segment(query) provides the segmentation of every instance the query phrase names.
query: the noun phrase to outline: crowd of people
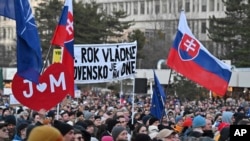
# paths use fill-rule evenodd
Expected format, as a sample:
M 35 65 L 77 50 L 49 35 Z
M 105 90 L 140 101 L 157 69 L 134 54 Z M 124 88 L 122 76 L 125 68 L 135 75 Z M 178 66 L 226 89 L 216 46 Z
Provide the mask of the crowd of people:
M 59 108 L 55 107 L 48 111 L 43 110 L 37 111 L 32 110 L 24 106 L 9 106 L 8 104 L 0 107 L 0 141 L 195 141 L 230 141 L 230 125 L 236 124 L 239 125 L 249 125 L 249 103 L 242 98 L 236 100 L 231 98 L 226 99 L 213 99 L 186 101 L 182 101 L 175 97 L 168 96 L 165 102 L 165 114 L 161 119 L 157 118 L 150 113 L 151 100 L 150 96 L 136 96 L 134 102 L 128 99 L 123 103 L 116 97 L 110 94 L 98 95 L 94 95 L 91 93 L 83 96 L 81 99 L 73 99 L 67 100 L 61 103 Z

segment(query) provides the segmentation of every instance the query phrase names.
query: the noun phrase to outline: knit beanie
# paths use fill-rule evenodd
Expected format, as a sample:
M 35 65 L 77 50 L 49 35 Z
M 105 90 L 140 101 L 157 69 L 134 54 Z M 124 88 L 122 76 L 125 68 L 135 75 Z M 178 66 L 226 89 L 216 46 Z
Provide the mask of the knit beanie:
M 14 115 L 7 115 L 5 118 L 5 123 L 9 124 L 16 125 L 16 119 Z
M 194 117 L 192 125 L 193 128 L 202 127 L 206 125 L 206 121 L 205 118 L 199 115 L 195 117 Z
M 101 141 L 113 141 L 113 140 L 112 136 L 103 136 L 101 139 Z
M 192 118 L 187 117 L 184 121 L 183 123 L 183 127 L 188 127 L 192 126 Z
M 88 120 L 92 117 L 94 117 L 94 114 L 91 112 L 86 111 L 85 113 L 84 111 L 84 116 L 85 120 Z
M 73 126 L 70 125 L 66 123 L 61 122 L 57 120 L 54 122 L 54 127 L 58 129 L 60 131 L 63 136 L 67 134 L 70 130 L 73 130 Z
M 114 141 L 116 140 L 116 139 L 122 131 L 126 130 L 124 127 L 120 126 L 117 126 L 113 127 L 113 128 L 111 133 Z
M 60 132 L 55 128 L 51 126 L 45 125 L 41 125 L 43 126 L 38 126 L 33 129 L 32 130 L 29 136 L 27 141 L 63 141 L 63 138 Z

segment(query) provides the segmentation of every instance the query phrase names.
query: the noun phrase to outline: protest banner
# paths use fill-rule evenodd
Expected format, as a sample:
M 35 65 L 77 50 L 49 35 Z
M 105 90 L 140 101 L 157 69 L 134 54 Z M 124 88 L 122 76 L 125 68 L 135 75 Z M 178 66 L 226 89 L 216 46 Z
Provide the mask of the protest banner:
M 74 74 L 75 84 L 94 83 L 106 82 L 110 82 L 116 80 L 120 80 L 134 77 L 136 70 L 136 63 L 137 45 L 136 41 L 131 43 L 106 44 L 80 44 L 74 46 L 74 58 L 75 56 Z

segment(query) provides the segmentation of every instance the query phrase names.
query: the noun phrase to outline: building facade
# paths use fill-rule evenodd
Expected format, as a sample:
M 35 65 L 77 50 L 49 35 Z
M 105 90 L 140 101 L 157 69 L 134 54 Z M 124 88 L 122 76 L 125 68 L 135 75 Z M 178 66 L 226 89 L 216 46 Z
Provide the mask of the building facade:
M 208 34 L 206 29 L 209 27 L 209 17 L 213 16 L 213 15 L 217 18 L 225 17 L 225 7 L 222 0 L 96 0 L 97 3 L 100 4 L 100 9 L 111 15 L 112 11 L 123 10 L 129 15 L 125 20 L 129 21 L 133 20 L 135 21 L 135 25 L 131 27 L 130 31 L 134 29 L 139 29 L 145 32 L 145 36 L 148 37 L 153 36 L 152 29 L 162 30 L 170 40 L 173 40 L 175 36 L 179 18 L 180 11 L 184 10 L 191 30 L 197 39 L 202 42 L 205 47 L 213 54 L 219 57 L 225 50 L 218 45 L 210 41 L 207 34 Z
M 11 19 L 1 16 L 0 17 L 0 58 L 0 67 L 12 67 L 16 66 L 16 54 L 15 50 L 16 46 L 16 30 L 15 21 Z M 29 0 L 30 4 L 34 12 L 34 7 L 37 6 L 40 0 Z
M 109 14 L 113 11 L 122 10 L 127 12 L 128 16 L 125 20 L 129 21 L 134 20 L 135 24 L 127 31 L 125 31 L 125 34 L 135 29 L 139 29 L 144 32 L 147 38 L 154 36 L 153 32 L 155 29 L 163 31 L 165 36 L 168 40 L 173 40 L 175 36 L 179 18 L 180 11 L 183 10 L 185 11 L 190 28 L 197 39 L 201 41 L 206 48 L 213 54 L 219 57 L 223 53 L 224 49 L 209 40 L 207 30 L 205 29 L 209 27 L 209 17 L 213 15 L 217 17 L 224 17 L 225 13 L 224 12 L 225 8 L 221 0 L 96 0 L 97 3 L 100 4 L 100 10 L 103 10 Z M 14 50 L 16 46 L 16 36 L 15 23 L 14 21 L 1 16 L 0 17 L 0 56 L 4 57 L 0 61 L 0 66 L 6 67 L 11 66 L 16 62 L 15 58 L 15 54 Z M 36 7 L 41 0 L 29 0 L 32 7 Z M 89 2 L 92 0 L 81 0 L 84 2 Z

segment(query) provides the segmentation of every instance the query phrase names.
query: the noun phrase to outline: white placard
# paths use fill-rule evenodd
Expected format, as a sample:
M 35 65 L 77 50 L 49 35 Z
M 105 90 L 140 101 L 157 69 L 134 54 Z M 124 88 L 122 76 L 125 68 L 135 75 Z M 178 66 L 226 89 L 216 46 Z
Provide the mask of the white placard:
M 81 98 L 81 91 L 79 90 L 75 90 L 75 96 L 74 94 L 75 98 Z
M 12 94 L 12 89 L 10 88 L 3 88 L 3 93 L 4 95 L 8 95 Z
M 13 94 L 11 94 L 10 97 L 10 105 L 20 105 L 20 102 L 15 98 Z

